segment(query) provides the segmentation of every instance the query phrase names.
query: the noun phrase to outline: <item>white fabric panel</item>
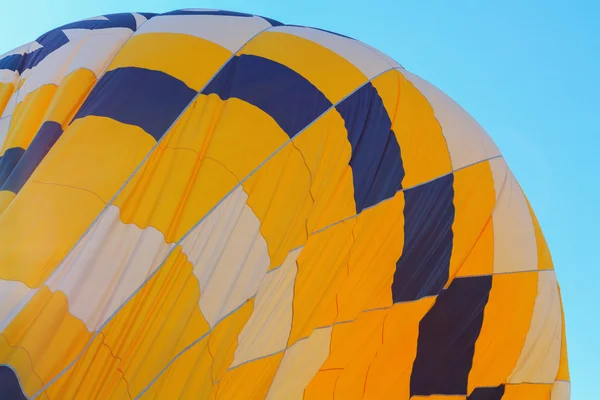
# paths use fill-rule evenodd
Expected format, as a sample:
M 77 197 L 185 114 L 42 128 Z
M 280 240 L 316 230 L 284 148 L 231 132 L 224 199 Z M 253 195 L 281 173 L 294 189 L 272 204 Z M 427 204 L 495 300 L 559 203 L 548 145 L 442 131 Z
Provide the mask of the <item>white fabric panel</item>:
M 136 22 L 136 30 L 144 23 L 147 21 L 147 18 L 140 14 L 136 13 L 132 13 L 133 16 Z
M 246 202 L 248 197 L 240 186 L 224 199 L 182 242 L 183 251 L 194 266 L 194 273 L 199 281 L 201 294 L 199 304 L 201 311 L 211 327 L 256 294 L 270 264 L 266 242 L 259 232 L 260 222 Z
M 289 253 L 281 267 L 268 273 L 258 290 L 255 300 L 253 313 L 238 338 L 238 345 L 231 368 L 251 360 L 267 356 L 285 350 L 291 330 L 293 311 L 294 283 L 297 271 L 296 261 L 302 249 L 298 249 Z
M 504 158 L 496 158 L 489 161 L 490 168 L 491 170 L 494 182 L 494 186 L 496 195 L 496 201 L 499 198 L 506 181 L 509 177 L 509 172 L 508 167 Z
M 508 383 L 554 383 L 560 362 L 562 334 L 562 319 L 560 298 L 556 278 L 554 271 L 547 270 L 538 272 L 538 293 L 535 304 L 529 331 L 519 359 L 514 370 L 508 378 Z
M 91 70 L 98 78 L 118 51 L 132 34 L 132 31 L 126 28 L 111 28 L 113 29 L 91 30 L 89 33 L 81 42 L 79 49 L 73 58 L 63 77 L 78 69 L 83 68 Z M 69 34 L 69 29 L 64 33 Z
M 551 400 L 570 400 L 571 396 L 571 386 L 570 382 L 562 381 L 556 381 L 553 386 L 551 393 Z
M 244 17 L 244 18 L 229 16 L 199 15 L 166 15 L 154 17 L 150 20 L 139 29 L 135 34 L 154 33 L 158 32 L 186 34 L 201 38 L 220 45 L 232 52 L 236 51 L 255 34 L 271 26 L 267 21 L 259 17 Z
M 128 28 L 112 28 L 98 31 L 83 29 L 69 29 L 63 31 L 69 39 L 68 43 L 51 53 L 35 67 L 31 70 L 20 92 L 18 101 L 22 101 L 26 95 L 44 85 L 49 84 L 59 85 L 63 77 L 77 68 L 87 68 L 93 71 L 97 76 L 103 71 L 107 61 L 132 33 Z
M 300 340 L 292 346 L 286 351 L 278 370 L 274 378 L 266 398 L 268 400 L 277 400 L 281 399 L 292 400 L 299 400 L 303 399 L 304 390 L 314 376 L 325 361 L 329 355 L 332 329 L 331 327 L 316 329 L 307 339 Z
M 5 53 L 1 55 L 0 54 L 0 59 L 10 55 L 20 54 L 21 55 L 32 52 L 42 47 L 37 41 L 32 41 L 32 42 L 25 44 Z
M 47 56 L 38 64 L 33 69 L 24 71 L 21 78 L 26 78 L 25 82 L 19 91 L 18 102 L 22 101 L 27 95 L 45 84 L 51 84 L 58 85 L 64 76 L 68 67 L 68 60 L 72 59 L 79 48 L 83 40 L 91 31 L 82 29 L 64 30 L 70 42 L 64 45 Z
M 393 68 L 403 68 L 399 63 L 384 53 L 379 50 L 372 47 L 367 44 L 360 42 L 361 44 L 376 54 L 384 60 L 385 60 L 388 65 Z
M 68 299 L 70 312 L 84 322 L 89 331 L 98 330 L 101 326 L 138 288 L 162 262 L 173 245 L 165 243 L 163 234 L 154 228 L 141 229 L 133 224 L 124 224 L 119 217 L 119 209 L 115 206 L 109 206 L 99 219 L 58 268 L 46 284 L 53 290 L 64 292 Z
M 499 191 L 498 199 L 492 214 L 494 238 L 494 273 L 501 273 L 536 270 L 538 266 L 538 254 L 534 226 L 526 199 L 514 176 L 510 171 L 506 171 L 506 176 L 503 186 Z M 502 164 L 491 164 L 492 171 Z M 494 178 L 500 173 L 493 173 Z
M 401 70 L 404 75 L 426 98 L 434 109 L 434 114 L 440 125 L 447 143 L 454 171 L 458 169 L 485 159 L 500 155 L 498 148 L 489 136 L 479 124 L 461 107 L 453 100 L 430 83 L 415 75 L 405 70 Z
M 106 21 L 109 19 L 105 16 L 94 16 L 96 17 L 92 17 L 84 19 L 81 21 L 98 20 Z
M 0 119 L 0 149 L 3 148 L 8 132 L 10 125 L 11 116 L 7 116 Z
M 0 72 L 0 83 L 11 83 L 15 84 L 18 80 L 19 75 L 17 71 L 14 71 L 6 69 L 1 69 Z
M 321 30 L 305 27 L 278 26 L 269 30 L 275 32 L 283 32 L 305 38 L 319 44 L 340 55 L 354 65 L 370 79 L 393 67 L 388 62 L 377 53 L 373 52 L 369 47 L 355 40 L 330 33 Z
M 0 332 L 2 332 L 19 312 L 20 312 L 30 299 L 34 296 L 38 289 L 32 289 L 20 281 L 10 281 L 0 280 Z

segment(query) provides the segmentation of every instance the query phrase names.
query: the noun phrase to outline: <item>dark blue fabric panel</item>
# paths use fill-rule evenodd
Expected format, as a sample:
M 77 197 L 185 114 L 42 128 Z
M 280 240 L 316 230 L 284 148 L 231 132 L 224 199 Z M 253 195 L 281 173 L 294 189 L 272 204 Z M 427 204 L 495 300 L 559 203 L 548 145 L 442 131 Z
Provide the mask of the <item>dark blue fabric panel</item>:
M 87 20 L 79 21 L 64 25 L 48 32 L 41 36 L 36 40 L 42 47 L 30 53 L 24 55 L 23 59 L 18 68 L 20 73 L 28 69 L 34 68 L 38 64 L 50 54 L 69 42 L 68 37 L 64 34 L 63 30 L 70 29 L 87 29 L 92 30 L 114 28 L 126 28 L 136 31 L 136 22 L 134 16 L 130 13 L 121 13 L 115 14 L 104 15 L 108 20 Z
M 0 400 L 26 400 L 27 398 L 23 392 L 21 388 L 17 377 L 13 370 L 7 366 L 3 365 L 0 365 Z
M 148 20 L 160 14 L 154 13 L 141 12 L 137 12 L 137 14 L 139 14 L 143 16 Z
M 284 25 L 284 24 L 276 20 L 262 16 L 259 16 L 271 24 L 271 26 L 280 26 Z
M 0 185 L 4 184 L 10 175 L 25 152 L 25 149 L 17 147 L 7 149 L 4 153 L 0 158 Z
M 437 295 L 443 288 L 448 280 L 450 259 L 452 250 L 453 238 L 452 226 L 455 213 L 453 202 L 454 193 L 453 188 L 453 175 L 450 174 L 427 183 L 405 191 L 404 227 L 405 235 L 403 252 L 397 263 L 392 288 L 393 302 L 410 301 L 432 295 Z
M 23 55 L 19 54 L 12 54 L 0 59 L 0 70 L 6 69 L 9 70 L 13 71 L 17 71 L 23 57 Z
M 454 279 L 450 286 L 439 295 L 430 311 L 424 316 L 419 325 L 419 335 L 417 343 L 417 352 L 413 366 L 410 382 L 410 390 L 411 396 L 418 395 L 425 396 L 437 394 L 456 395 L 466 395 L 468 378 L 472 365 L 475 343 L 480 333 L 483 320 L 484 311 L 492 284 L 492 276 L 481 276 L 477 277 L 459 278 Z
M 51 148 L 63 132 L 61 125 L 52 121 L 46 121 L 41 127 L 33 140 L 8 178 L 4 183 L 0 190 L 7 190 L 14 193 L 18 193 Z
M 390 131 L 388 135 L 388 139 L 386 144 L 377 169 L 369 187 L 366 191 L 366 198 L 363 204 L 364 207 L 369 207 L 394 196 L 396 192 L 402 189 L 402 181 L 404 177 L 404 170 L 401 157 L 401 152 L 395 136 L 394 132 Z M 363 209 L 357 210 L 359 213 Z
M 66 29 L 87 29 L 92 30 L 114 28 L 127 28 L 133 31 L 136 31 L 137 24 L 134 16 L 130 13 L 118 13 L 116 14 L 112 14 L 102 15 L 108 19 L 106 20 L 94 19 L 78 21 L 64 25 L 58 28 L 59 30 Z
M 26 70 L 34 68 L 37 65 L 49 55 L 69 42 L 68 38 L 59 28 L 46 33 L 37 39 L 37 43 L 44 46 L 24 55 L 23 59 L 18 68 L 19 74 Z
M 400 151 L 395 135 L 391 130 L 391 122 L 380 96 L 371 83 L 367 83 L 340 103 L 336 108 L 344 120 L 352 150 L 352 154 L 349 164 L 352 168 L 354 185 L 354 193 L 357 212 L 361 212 L 364 208 L 374 205 L 387 198 L 391 197 L 402 188 L 402 181 L 404 174 Z
M 298 73 L 279 63 L 261 57 L 250 55 L 242 55 L 231 59 L 201 93 L 208 95 L 216 94 L 222 99 L 236 98 L 252 104 L 271 116 L 287 134 L 291 138 L 331 107 L 331 102 L 311 83 Z
M 504 394 L 505 390 L 505 386 L 503 384 L 496 387 L 476 388 L 472 393 L 472 394 L 468 396 L 467 400 L 501 400 Z
M 109 117 L 123 123 L 138 126 L 151 135 L 158 141 L 185 108 L 193 99 L 197 92 L 186 85 L 181 81 L 163 72 L 132 67 L 126 67 L 107 72 L 98 82 L 78 112 L 73 120 L 90 115 Z
M 175 11 L 168 12 L 160 15 L 205 15 L 224 16 L 247 17 L 252 17 L 255 15 L 245 13 L 237 12 L 222 10 L 192 10 L 188 11 L 184 10 L 173 10 Z

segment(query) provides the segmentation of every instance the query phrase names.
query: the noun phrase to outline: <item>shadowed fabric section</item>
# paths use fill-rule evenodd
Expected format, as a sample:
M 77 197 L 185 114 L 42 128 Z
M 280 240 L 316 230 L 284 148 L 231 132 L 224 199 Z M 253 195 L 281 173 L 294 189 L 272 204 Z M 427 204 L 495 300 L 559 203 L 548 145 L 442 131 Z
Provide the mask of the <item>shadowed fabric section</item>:
M 0 365 L 0 400 L 23 400 L 28 399 L 22 391 L 17 377 L 12 369 L 4 365 Z
M 160 15 L 195 15 L 218 16 L 243 17 L 259 17 L 270 23 L 273 26 L 279 26 L 284 25 L 280 22 L 266 17 L 250 14 L 239 12 L 230 11 L 222 10 L 188 10 L 190 11 L 182 10 L 175 10 Z
M 427 296 L 436 295 L 442 290 L 448 280 L 450 260 L 452 251 L 453 235 L 452 229 L 455 213 L 453 202 L 454 193 L 453 186 L 454 175 L 450 174 L 417 187 L 405 191 L 405 206 L 404 210 L 405 226 L 405 239 L 403 252 L 397 263 L 392 286 L 392 293 L 394 302 L 411 301 Z
M 141 12 L 137 12 L 137 14 L 141 15 L 147 19 L 148 20 L 149 20 L 154 17 L 162 14 L 153 13 Z
M 6 69 L 7 70 L 16 71 L 23 56 L 19 54 L 12 54 L 0 59 L 0 70 Z
M 12 172 L 1 187 L 1 190 L 7 190 L 17 194 L 23 186 L 58 139 L 62 135 L 63 131 L 61 125 L 52 121 L 48 121 L 43 124 L 30 145 L 21 158 Z
M 475 389 L 470 396 L 468 396 L 467 400 L 501 400 L 503 396 L 505 391 L 505 385 L 501 385 L 497 387 L 475 388 Z
M 135 19 L 131 13 L 122 13 L 103 16 L 108 19 L 96 19 L 80 21 L 68 24 L 52 30 L 39 37 L 36 41 L 41 47 L 29 53 L 22 55 L 10 55 L 0 60 L 0 69 L 9 69 L 21 73 L 36 66 L 49 55 L 69 42 L 68 38 L 63 31 L 67 29 L 83 29 L 92 30 L 114 28 L 126 28 L 136 31 L 136 23 Z
M 352 154 L 349 164 L 352 169 L 354 184 L 354 194 L 357 212 L 361 212 L 365 208 L 376 204 L 383 200 L 394 196 L 397 191 L 401 189 L 404 172 L 400 151 L 395 135 L 391 129 L 391 122 L 380 96 L 372 84 L 368 83 L 340 103 L 336 108 L 344 120 L 352 150 Z
M 89 115 L 108 117 L 123 123 L 138 126 L 151 135 L 158 141 L 188 104 L 189 104 L 197 93 L 181 81 L 163 72 L 133 67 L 126 67 L 107 72 L 96 85 L 77 114 L 74 119 L 82 118 Z
M 69 43 L 69 39 L 63 32 L 61 29 L 54 29 L 54 30 L 47 32 L 36 40 L 42 47 L 37 49 L 30 53 L 24 54 L 17 69 L 19 73 L 23 73 L 25 70 L 33 68 L 36 66 L 48 56 L 52 53 L 68 43 Z
M 60 27 L 57 29 L 85 29 L 92 30 L 114 28 L 127 28 L 135 31 L 137 26 L 135 18 L 131 13 L 118 13 L 104 15 L 102 16 L 107 19 L 91 19 L 83 20 L 67 24 Z
M 479 277 L 457 278 L 438 297 L 434 305 L 421 321 L 419 325 L 419 335 L 417 345 L 417 351 L 410 380 L 410 390 L 411 396 L 416 395 L 424 396 L 438 394 L 457 395 L 466 395 L 469 373 L 472 366 L 475 343 L 481 331 L 485 307 L 487 303 L 492 283 L 492 276 L 481 276 Z
M 254 15 L 240 12 L 229 11 L 223 10 L 188 10 L 182 9 L 180 10 L 176 10 L 162 14 L 160 15 L 199 15 L 220 16 L 224 16 L 245 17 L 252 17 Z
M 4 154 L 0 158 L 0 185 L 4 185 L 7 180 L 13 171 L 25 152 L 25 149 L 17 147 L 7 149 Z
M 250 55 L 241 55 L 230 60 L 204 90 L 203 95 L 216 94 L 222 99 L 236 98 L 252 104 L 271 116 L 287 134 L 291 138 L 331 107 L 331 103 L 315 86 L 302 76 L 288 67 L 278 63 L 261 57 Z

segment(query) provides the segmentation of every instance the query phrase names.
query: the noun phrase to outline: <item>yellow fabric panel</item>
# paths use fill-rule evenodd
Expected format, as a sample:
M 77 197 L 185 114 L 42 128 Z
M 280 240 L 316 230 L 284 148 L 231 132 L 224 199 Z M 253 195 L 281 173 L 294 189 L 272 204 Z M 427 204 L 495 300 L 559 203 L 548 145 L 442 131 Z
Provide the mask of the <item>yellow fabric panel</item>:
M 208 336 L 206 336 L 183 354 L 172 364 L 140 398 L 144 400 L 154 399 L 158 400 L 166 398 L 169 399 L 210 399 L 215 397 L 211 395 L 214 383 L 211 371 L 212 360 L 209 354 L 208 347 Z
M 353 193 L 354 192 L 351 169 L 348 164 L 351 157 L 351 147 L 347 137 L 347 133 L 343 119 L 335 109 L 324 114 L 300 134 L 293 138 L 293 145 L 299 150 L 310 173 L 311 185 L 310 192 L 314 201 L 313 205 L 307 220 L 306 227 L 309 233 L 356 214 L 356 210 Z
M 401 79 L 404 79 L 402 74 L 397 70 L 390 70 L 374 78 L 371 83 L 378 93 L 382 101 L 393 126 L 395 121 L 398 109 L 398 104 L 401 94 L 400 90 L 401 88 Z
M 113 195 L 132 173 L 156 142 L 153 138 L 138 127 L 121 123 L 106 117 L 90 116 L 76 120 L 62 136 L 53 148 L 51 156 L 45 158 L 32 176 L 32 180 L 72 187 L 91 192 L 99 196 L 104 202 L 108 202 Z
M 260 34 L 247 44 L 241 53 L 254 55 L 269 59 L 284 65 L 300 74 L 316 87 L 334 104 L 341 100 L 367 81 L 367 77 L 356 67 L 340 55 L 314 42 L 304 38 L 283 32 L 267 32 Z
M 221 321 L 210 334 L 200 340 L 186 351 L 170 365 L 144 395 L 142 399 L 151 399 L 178 398 L 182 399 L 215 398 L 211 393 L 215 384 L 226 376 L 235 375 L 225 372 L 233 359 L 234 354 L 237 344 L 237 337 L 250 317 L 255 303 L 251 299 Z M 135 395 L 139 394 L 140 389 L 132 390 Z M 150 384 L 149 380 L 144 384 Z
M 131 398 L 127 382 L 119 368 L 120 360 L 113 355 L 111 350 L 104 341 L 104 336 L 100 334 L 94 338 L 85 354 L 57 380 L 46 389 L 48 396 L 53 399 L 93 399 L 97 400 L 108 399 L 124 399 Z M 118 371 L 118 373 L 110 374 L 112 370 Z M 80 378 L 85 375 L 85 379 Z
M 323 393 L 328 394 L 334 393 L 336 383 L 343 371 L 342 369 L 336 369 L 334 370 L 320 370 L 314 377 L 304 391 L 303 400 L 320 400 L 324 398 Z
M 391 306 L 393 302 L 391 288 L 396 268 L 396 263 L 400 257 L 404 244 L 404 192 L 398 192 L 394 197 L 371 208 L 363 211 L 356 219 L 356 224 L 353 230 L 353 243 L 348 260 L 347 273 L 343 285 L 337 294 L 337 322 L 357 319 L 361 310 L 366 310 Z
M 302 338 L 308 337 L 316 328 L 332 325 L 337 316 L 337 294 L 347 276 L 347 267 L 350 250 L 352 246 L 352 230 L 357 222 L 353 219 L 331 227 L 310 237 L 298 259 L 298 270 L 296 278 L 292 325 L 288 346 L 293 344 Z
M 62 383 L 62 391 L 68 391 L 90 381 L 119 383 L 123 378 L 128 382 L 129 389 L 134 393 L 142 390 L 172 358 L 199 337 L 208 332 L 209 327 L 198 307 L 200 292 L 198 282 L 193 273 L 193 266 L 187 261 L 187 257 L 177 248 L 168 258 L 163 266 L 125 305 L 101 331 L 105 346 L 91 346 L 77 363 L 83 366 L 93 363 L 92 367 L 79 368 L 71 372 L 69 378 Z M 99 389 L 103 387 L 104 398 L 118 398 L 117 393 L 112 393 L 102 383 L 102 386 L 89 385 L 89 391 L 84 398 L 92 397 Z M 106 364 L 95 360 L 104 354 L 106 347 L 110 348 L 112 356 L 120 362 Z M 116 390 L 120 390 L 120 386 L 112 386 Z
M 16 194 L 10 191 L 3 190 L 5 191 L 0 191 L 0 214 L 4 211 L 13 200 L 16 196 Z
M 552 385 L 550 384 L 512 384 L 506 385 L 504 394 L 501 400 L 549 400 L 551 395 Z
M 39 287 L 59 264 L 96 216 L 100 213 L 105 203 L 94 194 L 89 192 L 59 185 L 41 183 L 30 180 L 23 188 L 7 209 L 0 216 L 0 247 L 0 279 L 22 281 L 30 287 Z
M 439 124 L 434 115 L 434 110 L 425 97 L 400 73 L 396 71 L 400 83 L 400 91 L 398 104 L 395 113 L 388 113 L 395 115 L 394 122 L 392 129 L 395 133 L 400 149 L 405 175 L 402 183 L 404 188 L 409 188 L 449 173 L 453 170 L 446 142 Z
M 342 369 L 343 373 L 339 376 L 333 393 L 322 393 L 323 398 L 341 398 L 350 400 L 363 398 L 371 362 L 373 361 L 382 345 L 383 329 L 385 319 L 389 309 L 361 313 L 356 320 L 350 323 L 334 325 L 331 338 L 330 355 L 320 369 L 325 370 Z
M 64 131 L 65 130 L 91 90 L 93 86 L 97 81 L 96 77 L 93 72 L 87 69 L 78 69 L 67 76 L 61 81 L 44 117 L 44 121 L 54 121 L 60 123 Z
M 332 328 L 328 327 L 315 330 L 309 337 L 298 342 L 294 345 L 286 350 L 276 375 L 273 381 L 266 400 L 277 400 L 283 398 L 293 400 L 302 399 L 304 390 L 328 356 L 330 351 Z
M 249 399 L 265 399 L 277 372 L 284 354 L 281 352 L 268 357 L 262 358 L 242 365 L 226 372 L 214 388 L 210 398 L 218 400 L 237 400 L 241 397 Z M 286 393 L 286 400 L 294 398 L 289 393 Z M 300 379 L 297 375 L 290 379 Z M 196 397 L 197 399 L 206 397 Z
M 1 116 L 13 93 L 15 89 L 15 85 L 13 83 L 1 82 L 0 83 L 0 116 Z
M 0 359 L 2 363 L 7 363 L 16 373 L 19 379 L 20 384 L 25 394 L 31 396 L 39 389 L 43 386 L 43 382 L 37 373 L 33 370 L 31 358 L 25 349 L 11 346 L 7 341 L 4 335 L 0 333 Z M 45 394 L 40 398 L 46 398 Z
M 233 361 L 239 335 L 249 319 L 254 309 L 254 299 L 250 299 L 244 304 L 214 327 L 210 335 L 208 343 L 210 353 L 212 360 L 212 374 L 214 381 L 220 380 Z
M 450 265 L 448 286 L 452 280 L 456 276 L 476 245 L 490 220 L 495 203 L 495 194 L 494 183 L 491 170 L 488 162 L 482 162 L 458 171 L 454 172 L 454 181 L 453 185 L 454 195 L 453 203 L 455 213 L 452 228 L 453 233 L 452 250 Z
M 566 336 L 566 329 L 564 311 L 562 300 L 561 301 L 562 330 L 560 361 L 559 368 L 557 373 L 556 380 L 565 381 L 570 381 L 570 374 L 568 360 L 568 350 Z M 560 285 L 558 285 L 558 289 L 559 295 L 561 294 Z
M 494 238 L 493 219 L 489 217 L 479 236 L 476 240 L 472 248 L 456 272 L 456 277 L 463 277 L 483 275 L 488 275 L 493 273 L 494 263 Z
M 525 196 L 528 205 L 534 227 L 537 248 L 538 260 L 538 270 L 553 270 L 554 268 L 552 257 L 544 235 L 536 215 L 529 202 Z
M 27 150 L 27 148 L 35 136 L 41 125 L 45 114 L 57 90 L 57 86 L 53 85 L 45 85 L 26 95 L 24 99 L 15 107 L 10 124 L 9 130 L 0 154 L 1 156 L 9 148 L 19 147 Z
M 122 209 L 122 220 L 126 223 L 134 223 L 142 228 L 153 226 L 165 234 L 167 242 L 177 241 L 213 207 L 231 191 L 239 181 L 247 176 L 289 139 L 271 117 L 245 102 L 235 99 L 223 101 L 215 95 L 198 97 L 180 120 L 131 180 L 115 201 L 115 205 Z M 207 192 L 206 187 L 212 188 Z
M 370 362 L 369 372 L 364 383 L 364 399 L 383 399 L 408 398 L 410 394 L 410 379 L 413 362 L 416 356 L 419 326 L 419 322 L 434 304 L 435 298 L 430 297 L 411 302 L 395 304 L 387 313 L 383 322 L 383 329 L 380 346 L 375 357 Z
M 473 362 L 468 381 L 468 389 L 469 393 L 476 387 L 493 387 L 505 382 L 517 363 L 526 340 L 530 325 L 538 290 L 538 274 L 534 272 L 523 272 L 519 273 L 494 275 L 492 279 L 492 286 L 484 314 L 483 324 L 478 339 L 475 344 Z
M 92 336 L 81 321 L 69 313 L 67 298 L 62 292 L 53 293 L 44 285 L 6 327 L 3 334 L 10 346 L 24 350 L 31 361 L 32 372 L 45 384 L 57 375 L 79 352 Z M 42 387 L 34 387 L 32 383 L 39 384 L 39 380 L 24 376 L 24 381 L 28 382 L 30 386 L 29 391 L 37 391 Z M 0 364 L 12 362 L 10 353 L 3 355 L 10 357 L 6 359 L 0 359 Z
M 221 113 L 216 120 L 217 124 L 213 131 L 210 146 L 206 152 L 206 157 L 212 158 L 220 162 L 234 174 L 240 180 L 244 178 L 262 162 L 266 160 L 277 149 L 289 140 L 288 136 L 279 126 L 272 117 L 256 107 L 236 98 L 228 99 Z M 214 98 L 217 95 L 209 95 Z
M 217 71 L 233 55 L 230 51 L 219 45 L 208 40 L 190 35 L 173 33 L 145 33 L 132 36 L 118 53 L 109 66 L 108 71 L 126 67 L 135 67 L 161 71 L 184 82 L 187 86 L 197 91 L 201 90 L 208 81 Z
M 310 192 L 311 178 L 302 155 L 293 145 L 288 144 L 247 180 L 243 184 L 244 189 L 248 196 L 247 202 L 260 222 L 260 231 L 268 246 L 269 256 L 271 262 L 270 269 L 280 266 L 283 262 L 290 250 L 298 247 L 306 242 L 308 235 L 306 228 L 307 218 L 313 203 Z

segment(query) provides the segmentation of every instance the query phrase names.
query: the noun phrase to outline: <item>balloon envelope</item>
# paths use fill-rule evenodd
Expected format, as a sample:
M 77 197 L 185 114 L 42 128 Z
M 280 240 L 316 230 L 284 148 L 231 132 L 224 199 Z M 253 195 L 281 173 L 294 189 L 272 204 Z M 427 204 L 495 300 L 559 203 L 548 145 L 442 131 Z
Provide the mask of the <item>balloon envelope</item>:
M 568 399 L 570 386 L 561 298 L 550 253 L 535 214 L 497 147 L 480 125 L 446 95 L 374 48 L 351 38 L 315 28 L 288 25 L 263 17 L 235 12 L 194 9 L 161 14 L 127 13 L 101 16 L 62 26 L 0 57 L 0 380 L 0 398 L 81 399 L 363 399 Z

